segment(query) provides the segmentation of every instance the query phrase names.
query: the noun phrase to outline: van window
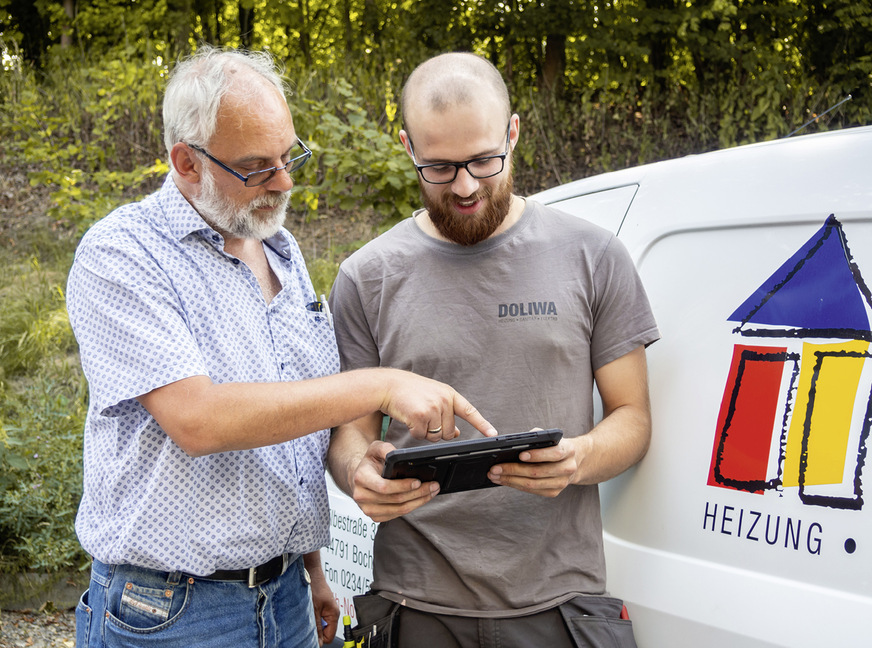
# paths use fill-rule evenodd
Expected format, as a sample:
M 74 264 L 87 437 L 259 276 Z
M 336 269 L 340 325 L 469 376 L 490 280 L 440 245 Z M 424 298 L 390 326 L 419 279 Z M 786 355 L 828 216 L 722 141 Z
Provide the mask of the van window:
M 581 195 L 551 203 L 552 207 L 570 214 L 578 216 L 608 230 L 614 234 L 618 233 L 628 210 L 638 189 L 638 185 L 634 184 Z

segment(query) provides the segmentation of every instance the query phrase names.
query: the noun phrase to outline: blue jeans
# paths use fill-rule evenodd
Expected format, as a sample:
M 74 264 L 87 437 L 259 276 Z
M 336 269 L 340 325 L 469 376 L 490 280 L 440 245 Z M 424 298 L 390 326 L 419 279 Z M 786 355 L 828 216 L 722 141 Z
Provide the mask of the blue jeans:
M 302 557 L 288 566 L 285 574 L 250 590 L 247 583 L 209 581 L 177 572 L 166 573 L 125 565 L 107 565 L 94 560 L 89 590 L 84 593 L 76 609 L 76 648 L 156 647 L 167 648 L 195 648 L 200 646 L 212 648 L 318 648 L 318 643 L 310 589 L 305 576 Z

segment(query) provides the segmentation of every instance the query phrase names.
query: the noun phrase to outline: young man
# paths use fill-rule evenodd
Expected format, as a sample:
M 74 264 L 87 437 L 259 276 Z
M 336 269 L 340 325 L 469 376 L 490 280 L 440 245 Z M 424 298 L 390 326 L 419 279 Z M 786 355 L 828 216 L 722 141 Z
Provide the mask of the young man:
M 395 369 L 341 373 L 330 319 L 316 299 L 297 244 L 283 224 L 294 171 L 311 155 L 295 131 L 281 79 L 270 56 L 204 48 L 173 70 L 164 101 L 165 141 L 173 169 L 160 191 L 140 202 L 122 207 L 95 225 L 81 241 L 68 281 L 68 308 L 91 393 L 85 432 L 84 493 L 76 525 L 81 544 L 94 558 L 90 588 L 77 608 L 78 648 L 129 645 L 234 647 L 313 647 L 334 637 L 339 612 L 320 567 L 319 550 L 327 541 L 329 525 L 324 467 L 330 427 L 381 410 L 407 423 L 409 433 L 421 438 L 437 427 L 452 439 L 456 413 L 486 433 L 492 429 L 463 397 L 444 384 Z
M 621 602 L 607 597 L 597 483 L 617 475 L 640 460 L 648 448 L 650 429 L 645 347 L 659 337 L 643 288 L 627 252 L 614 236 L 586 222 L 514 195 L 510 165 L 521 127 L 500 74 L 488 61 L 470 54 L 454 53 L 433 58 L 415 69 L 403 90 L 403 145 L 417 169 L 425 208 L 352 255 L 342 266 L 331 295 L 343 368 L 391 366 L 450 381 L 473 399 L 501 433 L 556 427 L 565 431 L 559 446 L 522 453 L 521 462 L 494 467 L 489 478 L 506 487 L 437 496 L 439 485 L 408 480 L 385 481 L 379 474 L 387 450 L 414 444 L 394 420 L 380 442 L 381 414 L 376 413 L 334 430 L 328 463 L 336 480 L 380 526 L 375 542 L 373 594 L 357 608 L 363 625 L 370 621 L 365 610 L 399 604 L 399 647 L 504 646 L 576 646 L 601 632 L 620 641 L 589 645 L 634 646 L 631 625 L 620 618 Z M 595 381 L 603 401 L 605 418 L 594 427 L 592 390 Z

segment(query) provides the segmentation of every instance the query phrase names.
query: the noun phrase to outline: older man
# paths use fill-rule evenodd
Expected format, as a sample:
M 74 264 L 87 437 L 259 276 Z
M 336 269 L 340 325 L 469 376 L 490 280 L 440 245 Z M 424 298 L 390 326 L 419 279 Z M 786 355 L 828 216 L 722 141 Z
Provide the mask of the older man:
M 634 646 L 631 625 L 621 617 L 621 602 L 605 595 L 606 587 L 597 483 L 617 475 L 641 459 L 649 444 L 650 428 L 645 347 L 659 337 L 641 282 L 625 249 L 609 232 L 516 195 L 512 185 L 512 153 L 520 137 L 520 118 L 511 112 L 507 88 L 495 67 L 473 54 L 451 53 L 424 62 L 409 78 L 401 97 L 405 129 L 399 135 L 418 174 L 425 208 L 352 255 L 341 267 L 331 295 L 343 368 L 391 366 L 449 381 L 474 400 L 500 432 L 518 432 L 536 427 L 564 429 L 564 438 L 557 447 L 523 452 L 520 462 L 498 465 L 488 477 L 502 487 L 436 497 L 439 484 L 382 479 L 379 472 L 387 450 L 413 444 L 395 420 L 380 442 L 381 414 L 375 413 L 335 430 L 329 453 L 332 475 L 375 520 L 383 521 L 375 538 L 373 595 L 358 601 L 361 625 L 374 622 L 372 616 L 395 614 L 400 647 L 539 646 Z M 593 381 L 602 396 L 605 418 L 594 426 Z
M 93 556 L 92 581 L 77 610 L 77 646 L 153 646 L 311 647 L 333 638 L 339 613 L 320 568 L 318 550 L 328 539 L 328 505 L 323 471 L 330 427 L 379 411 L 389 413 L 420 438 L 437 427 L 453 438 L 455 412 L 486 433 L 492 430 L 464 398 L 445 385 L 395 369 L 340 373 L 330 316 L 315 296 L 296 242 L 282 226 L 295 172 L 311 154 L 296 132 L 281 80 L 269 56 L 206 48 L 174 68 L 164 100 L 165 141 L 173 170 L 160 190 L 143 201 L 121 207 L 93 227 L 81 241 L 68 282 L 68 307 L 91 393 L 86 426 L 84 492 L 76 526 L 83 547 Z

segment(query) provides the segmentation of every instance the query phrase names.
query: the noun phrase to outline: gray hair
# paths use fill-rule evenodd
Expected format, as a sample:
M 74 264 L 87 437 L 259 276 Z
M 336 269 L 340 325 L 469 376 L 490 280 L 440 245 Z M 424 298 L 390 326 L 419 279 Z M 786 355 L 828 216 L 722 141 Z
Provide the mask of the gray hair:
M 184 142 L 203 147 L 207 145 L 217 128 L 217 118 L 222 99 L 226 96 L 239 93 L 248 94 L 252 88 L 252 76 L 235 74 L 242 69 L 251 70 L 285 97 L 287 88 L 282 76 L 283 71 L 269 53 L 217 48 L 204 44 L 193 55 L 177 64 L 171 73 L 163 101 L 164 141 L 168 154 L 176 142 Z

